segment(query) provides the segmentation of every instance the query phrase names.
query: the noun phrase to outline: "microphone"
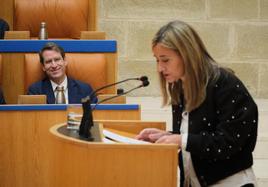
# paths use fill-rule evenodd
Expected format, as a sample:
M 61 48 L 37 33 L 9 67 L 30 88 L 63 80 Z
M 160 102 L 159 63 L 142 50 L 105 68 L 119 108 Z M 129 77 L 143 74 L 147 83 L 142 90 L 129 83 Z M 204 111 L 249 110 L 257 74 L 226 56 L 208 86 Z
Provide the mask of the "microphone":
M 138 79 L 141 80 L 142 82 L 148 80 L 148 77 L 146 76 L 142 76 Z
M 128 93 L 132 91 L 141 87 L 145 87 L 149 85 L 148 77 L 146 76 L 142 76 L 139 78 L 129 78 L 118 82 L 103 86 L 103 87 L 97 89 L 88 96 L 82 99 L 81 102 L 82 102 L 83 114 L 79 129 L 79 132 L 80 138 L 90 141 L 93 141 L 94 139 L 91 134 L 90 130 L 94 125 L 92 111 L 93 110 L 95 109 L 97 105 L 108 100 L 115 98 Z M 130 81 L 131 80 L 138 80 L 142 81 L 142 84 L 126 92 L 123 92 L 115 96 L 110 97 L 102 100 L 103 101 L 98 102 L 92 110 L 91 105 L 91 101 L 92 99 L 99 91 L 112 86 L 123 83 L 124 82 Z
M 146 76 L 142 76 L 139 78 L 128 78 L 124 80 L 110 84 L 104 86 L 97 89 L 93 92 L 90 94 L 90 99 L 92 99 L 92 97 L 96 96 L 96 93 L 106 88 L 119 84 L 132 80 L 138 80 L 143 81 L 148 80 L 148 77 Z
M 151 83 L 147 80 L 149 79 L 146 77 L 146 80 L 142 81 L 142 84 L 129 90 L 125 92 L 123 92 L 117 95 L 107 98 L 104 99 L 96 103 L 93 109 L 91 110 L 95 110 L 96 106 L 106 101 L 116 98 L 120 96 L 125 95 L 133 91 L 134 90 L 135 90 L 142 87 L 146 87 Z
M 143 87 L 147 87 L 149 85 L 149 81 L 147 80 L 141 82 L 144 82 L 142 83 Z

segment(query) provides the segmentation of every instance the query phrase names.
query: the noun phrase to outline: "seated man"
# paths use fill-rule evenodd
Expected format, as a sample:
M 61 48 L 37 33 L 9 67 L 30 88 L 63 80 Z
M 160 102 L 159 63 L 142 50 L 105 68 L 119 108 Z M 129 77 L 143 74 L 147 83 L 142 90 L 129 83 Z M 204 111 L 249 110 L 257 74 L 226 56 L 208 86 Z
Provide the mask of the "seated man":
M 30 86 L 28 90 L 28 95 L 47 95 L 47 103 L 50 104 L 60 103 L 58 104 L 68 103 L 72 104 L 77 103 L 81 103 L 81 99 L 89 95 L 93 92 L 91 86 L 77 80 L 74 80 L 66 76 L 66 67 L 68 63 L 65 59 L 65 54 L 63 49 L 59 46 L 52 42 L 48 42 L 42 49 L 39 54 L 43 70 L 47 75 L 45 79 L 41 81 L 35 83 Z M 96 103 L 98 99 L 94 96 L 91 102 Z M 61 101 L 58 101 L 59 96 L 59 92 L 61 92 Z
M 1 89 L 0 87 L 0 104 L 6 104 L 3 94 L 2 90 Z

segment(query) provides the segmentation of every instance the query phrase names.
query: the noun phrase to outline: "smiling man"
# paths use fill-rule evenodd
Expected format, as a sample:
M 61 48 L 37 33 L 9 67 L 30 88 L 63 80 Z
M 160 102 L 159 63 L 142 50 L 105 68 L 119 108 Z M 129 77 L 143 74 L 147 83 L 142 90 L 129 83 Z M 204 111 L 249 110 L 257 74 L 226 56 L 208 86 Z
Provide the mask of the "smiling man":
M 72 104 L 77 103 L 81 103 L 81 99 L 91 94 L 93 90 L 92 90 L 91 86 L 80 81 L 72 79 L 66 75 L 66 68 L 68 63 L 65 59 L 65 54 L 63 48 L 52 42 L 48 42 L 42 49 L 39 54 L 40 58 L 40 63 L 41 61 L 43 71 L 46 73 L 46 78 L 41 81 L 35 83 L 30 86 L 28 92 L 29 95 L 47 95 L 47 104 L 53 104 L 58 103 L 56 98 L 60 91 L 64 94 L 60 96 L 65 98 L 63 98 L 61 103 Z M 93 98 L 92 102 L 94 103 L 97 102 L 97 98 Z

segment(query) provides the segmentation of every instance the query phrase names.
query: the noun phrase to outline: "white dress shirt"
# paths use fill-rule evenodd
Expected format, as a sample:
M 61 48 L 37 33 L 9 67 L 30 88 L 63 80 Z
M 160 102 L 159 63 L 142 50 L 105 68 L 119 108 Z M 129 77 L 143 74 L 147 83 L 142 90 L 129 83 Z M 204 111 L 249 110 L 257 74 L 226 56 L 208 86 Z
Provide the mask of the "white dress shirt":
M 56 92 L 56 87 L 58 86 L 62 86 L 64 90 L 64 92 L 66 103 L 67 104 L 69 103 L 68 98 L 68 83 L 67 85 L 68 81 L 67 76 L 65 76 L 65 78 L 63 82 L 59 85 L 51 80 L 50 80 L 54 94 L 54 95 L 56 99 L 57 90 Z
M 186 151 L 187 140 L 188 136 L 188 124 L 189 116 L 188 112 L 183 111 L 182 116 L 181 126 L 180 130 L 182 135 L 182 145 L 181 149 L 183 157 L 183 165 L 184 169 L 185 179 L 184 187 L 188 187 L 191 184 L 192 187 L 200 187 L 200 184 L 197 177 L 192 163 L 191 156 L 190 152 Z M 245 184 L 252 183 L 255 187 L 257 183 L 255 175 L 254 174 L 252 167 L 249 168 L 244 170 L 243 170 L 228 177 L 219 181 L 216 183 L 212 185 L 209 186 L 211 187 L 240 187 Z

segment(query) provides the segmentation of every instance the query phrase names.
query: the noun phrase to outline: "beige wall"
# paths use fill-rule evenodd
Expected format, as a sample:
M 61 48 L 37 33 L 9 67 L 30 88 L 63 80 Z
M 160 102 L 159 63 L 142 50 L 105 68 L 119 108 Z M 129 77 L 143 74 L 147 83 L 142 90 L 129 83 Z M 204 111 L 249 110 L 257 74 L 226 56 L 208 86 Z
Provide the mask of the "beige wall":
M 259 98 L 268 98 L 268 0 L 99 0 L 99 30 L 106 31 L 109 39 L 115 39 L 118 41 L 119 55 L 119 79 L 135 76 L 148 75 L 151 80 L 151 85 L 147 88 L 138 90 L 131 95 L 148 96 L 159 96 L 158 78 L 156 72 L 154 59 L 152 56 L 150 44 L 154 33 L 164 24 L 175 19 L 179 19 L 188 22 L 198 31 L 211 54 L 217 61 L 225 66 L 232 67 L 248 88 L 252 95 Z M 134 86 L 135 85 L 129 84 L 123 88 Z

